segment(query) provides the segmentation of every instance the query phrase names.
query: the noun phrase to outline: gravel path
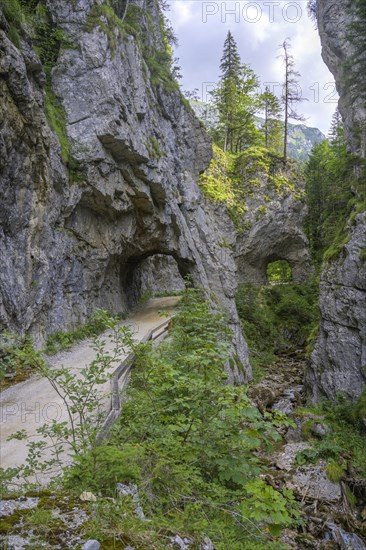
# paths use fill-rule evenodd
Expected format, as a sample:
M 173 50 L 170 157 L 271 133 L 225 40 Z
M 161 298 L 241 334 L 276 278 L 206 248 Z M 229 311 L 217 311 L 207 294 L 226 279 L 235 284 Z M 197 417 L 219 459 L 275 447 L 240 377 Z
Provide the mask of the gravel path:
M 0 468 L 7 468 L 22 465 L 27 455 L 26 441 L 6 441 L 10 435 L 20 430 L 26 430 L 33 440 L 40 438 L 36 433 L 37 428 L 50 421 L 56 417 L 58 421 L 68 421 L 67 413 L 64 404 L 47 379 L 38 376 L 34 376 L 24 382 L 13 386 L 3 391 L 0 398 Z M 122 323 L 133 327 L 135 340 L 140 341 L 146 336 L 148 332 L 160 324 L 164 319 L 160 313 L 171 314 L 179 301 L 178 297 L 152 298 Z M 68 351 L 63 351 L 47 360 L 52 367 L 58 368 L 63 365 L 68 367 L 72 372 L 76 372 L 91 362 L 95 357 L 95 352 L 89 339 L 75 345 Z M 110 382 L 103 386 L 106 396 L 106 406 L 109 401 Z M 111 351 L 114 347 L 108 338 L 108 333 L 105 333 L 106 349 Z

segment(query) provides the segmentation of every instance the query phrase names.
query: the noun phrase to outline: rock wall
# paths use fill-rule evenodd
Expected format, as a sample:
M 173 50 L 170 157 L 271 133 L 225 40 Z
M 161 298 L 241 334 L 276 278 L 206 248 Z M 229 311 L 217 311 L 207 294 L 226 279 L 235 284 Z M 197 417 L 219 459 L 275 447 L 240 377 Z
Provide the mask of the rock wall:
M 140 262 L 134 271 L 133 276 L 133 280 L 131 284 L 131 288 L 137 300 L 140 297 L 154 295 L 161 293 L 166 293 L 179 292 L 184 290 L 186 285 L 179 271 L 177 263 L 173 257 L 159 254 L 148 257 Z
M 7 35 L 8 26 L 4 17 L 0 16 L 0 202 L 0 252 L 3 263 L 0 272 L 0 327 L 30 333 L 40 345 L 48 334 L 84 321 L 97 306 L 120 312 L 133 305 L 136 297 L 133 287 L 135 271 L 148 257 L 163 254 L 173 257 L 182 276 L 189 274 L 195 286 L 203 287 L 227 312 L 234 335 L 235 352 L 239 360 L 231 372 L 231 380 L 241 384 L 251 376 L 246 344 L 241 332 L 235 305 L 236 269 L 232 253 L 221 244 L 220 232 L 212 206 L 206 205 L 196 183 L 199 175 L 208 165 L 211 157 L 211 145 L 205 131 L 190 109 L 184 104 L 178 91 L 166 91 L 163 84 L 151 84 L 151 75 L 138 40 L 131 34 L 117 27 L 106 33 L 103 29 L 103 15 L 100 24 L 86 25 L 92 9 L 101 0 L 50 0 L 48 4 L 53 23 L 62 28 L 74 47 L 61 50 L 52 74 L 52 91 L 65 110 L 67 134 L 73 161 L 67 168 L 62 160 L 60 144 L 45 115 L 45 75 L 28 36 L 23 31 L 21 49 L 16 48 Z M 158 12 L 155 0 L 146 0 L 145 15 L 141 22 L 143 33 L 158 49 L 162 47 Z M 223 211 L 220 223 L 229 225 L 230 221 Z
M 335 400 L 337 394 L 344 394 L 353 399 L 359 398 L 366 381 L 366 267 L 365 260 L 366 238 L 366 213 L 356 215 L 355 221 L 349 223 L 347 229 L 349 241 L 338 258 L 332 260 L 324 265 L 321 277 L 320 294 L 321 326 L 307 375 L 307 383 L 313 400 L 318 401 L 323 395 Z M 355 18 L 351 11 L 352 5 L 351 0 L 318 0 L 317 9 L 318 24 L 324 60 L 335 77 L 340 97 L 339 107 L 345 124 L 346 135 L 350 149 L 356 155 L 365 156 L 366 92 L 360 93 L 366 70 L 360 71 L 353 61 L 354 45 L 349 42 L 349 24 Z
M 327 264 L 323 269 L 320 286 L 320 299 L 321 321 L 320 333 L 311 360 L 311 364 L 307 376 L 307 382 L 314 400 L 318 402 L 323 395 L 335 400 L 338 395 L 342 394 L 354 399 L 359 397 L 366 382 L 366 263 L 362 254 L 366 248 L 366 213 L 358 215 L 353 226 L 349 228 L 351 237 L 341 254 L 340 258 Z
M 322 48 L 322 58 L 334 76 L 338 93 L 340 97 L 339 108 L 344 124 L 347 139 L 351 152 L 366 157 L 366 92 L 364 84 L 365 58 L 356 61 L 354 57 L 357 44 L 354 40 L 349 40 L 355 32 L 350 25 L 358 19 L 355 10 L 355 3 L 351 0 L 317 0 L 317 20 Z

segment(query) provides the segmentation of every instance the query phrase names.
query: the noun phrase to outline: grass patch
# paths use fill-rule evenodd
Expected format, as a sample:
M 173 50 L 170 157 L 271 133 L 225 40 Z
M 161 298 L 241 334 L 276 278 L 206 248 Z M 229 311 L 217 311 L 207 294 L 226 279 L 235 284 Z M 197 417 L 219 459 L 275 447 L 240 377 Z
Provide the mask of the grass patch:
M 323 255 L 323 260 L 326 261 L 337 259 L 341 254 L 345 247 L 351 239 L 350 235 L 342 233 L 336 237 L 334 242 L 326 249 Z
M 46 86 L 45 105 L 45 112 L 51 128 L 55 131 L 59 140 L 61 149 L 61 155 L 64 162 L 68 163 L 70 156 L 70 143 L 67 135 L 66 124 L 66 115 L 63 107 L 57 98 L 50 85 Z
M 9 30 L 8 35 L 10 39 L 17 48 L 21 47 L 20 46 L 20 33 L 22 26 L 25 22 L 25 19 L 23 7 L 18 0 L 0 0 L 0 7 L 9 25 Z
M 326 468 L 326 474 L 328 478 L 331 482 L 338 483 L 340 482 L 344 474 L 344 469 L 345 471 L 344 465 L 333 461 L 329 463 L 328 464 Z

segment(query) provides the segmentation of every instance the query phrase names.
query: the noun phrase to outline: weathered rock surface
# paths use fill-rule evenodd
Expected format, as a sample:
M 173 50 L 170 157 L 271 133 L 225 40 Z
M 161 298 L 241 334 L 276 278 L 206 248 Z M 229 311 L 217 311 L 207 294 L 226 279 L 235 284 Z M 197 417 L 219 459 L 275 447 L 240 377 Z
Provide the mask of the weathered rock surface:
M 317 401 L 324 395 L 332 399 L 336 398 L 337 394 L 344 394 L 353 399 L 359 398 L 366 381 L 366 265 L 364 258 L 366 243 L 366 213 L 357 215 L 353 223 L 349 224 L 347 229 L 350 239 L 338 258 L 332 260 L 324 265 L 320 287 L 320 299 L 321 321 L 320 331 L 307 375 L 307 384 L 313 399 Z M 353 61 L 354 46 L 348 40 L 350 23 L 352 19 L 351 10 L 353 3 L 349 0 L 319 0 L 317 10 L 318 24 L 324 60 L 334 75 L 340 96 L 339 106 L 345 125 L 346 135 L 350 149 L 356 155 L 365 156 L 365 123 L 366 119 L 365 96 L 360 91 L 364 72 Z
M 238 282 L 243 283 L 251 283 L 261 285 L 267 284 L 267 276 L 266 271 L 269 263 L 279 260 L 286 260 L 292 269 L 293 281 L 298 283 L 305 282 L 312 270 L 311 266 L 308 242 L 302 228 L 307 213 L 307 209 L 303 199 L 295 193 L 290 191 L 277 191 L 264 186 L 246 198 L 246 211 L 242 219 L 242 230 L 238 235 L 236 243 L 235 254 L 238 270 Z
M 164 255 L 158 255 L 151 256 L 140 262 L 134 272 L 131 286 L 132 292 L 137 299 L 142 295 L 155 295 L 161 293 L 178 292 L 185 289 L 185 283 L 179 271 L 178 266 L 173 257 Z
M 338 93 L 340 97 L 339 108 L 344 124 L 347 140 L 352 152 L 361 156 L 366 156 L 366 93 L 364 85 L 364 69 L 365 57 L 358 62 L 354 59 L 356 45 L 350 41 L 350 36 L 355 35 L 350 26 L 352 22 L 356 21 L 356 15 L 354 9 L 356 3 L 351 0 L 317 0 L 317 21 L 322 47 L 322 57 L 334 76 Z
M 326 463 L 321 461 L 315 465 L 305 465 L 297 468 L 296 472 L 292 475 L 291 479 L 287 482 L 287 487 L 299 494 L 304 498 L 308 498 L 321 501 L 325 501 L 329 503 L 339 503 L 342 498 L 342 493 L 340 483 L 334 483 L 328 480 L 326 474 Z
M 307 375 L 307 382 L 316 401 L 324 394 L 334 400 L 338 394 L 345 394 L 353 399 L 359 397 L 366 382 L 366 263 L 360 258 L 366 242 L 366 213 L 358 216 L 354 225 L 351 230 L 351 239 L 342 252 L 340 258 L 324 266 L 321 283 L 320 306 L 322 317 L 320 332 Z
M 163 254 L 174 258 L 181 276 L 190 275 L 194 285 L 205 288 L 228 313 L 237 355 L 244 368 L 231 370 L 231 381 L 242 382 L 251 377 L 246 345 L 239 325 L 234 299 L 236 284 L 236 268 L 231 252 L 220 244 L 220 232 L 211 206 L 205 204 L 196 182 L 200 173 L 207 167 L 211 157 L 211 145 L 206 133 L 190 109 L 185 106 L 178 92 L 167 92 L 162 85 L 151 85 L 149 70 L 134 36 L 114 29 L 115 48 L 99 25 L 84 27 L 94 0 L 60 1 L 52 0 L 48 5 L 54 23 L 63 28 L 76 48 L 61 50 L 57 64 L 52 73 L 53 91 L 65 110 L 67 134 L 73 159 L 73 174 L 62 161 L 60 145 L 44 114 L 44 76 L 41 65 L 27 37 L 23 39 L 21 52 L 11 43 L 4 29 L 0 29 L 0 122 L 1 126 L 0 153 L 0 251 L 3 264 L 0 275 L 0 325 L 22 333 L 28 331 L 40 343 L 53 331 L 64 329 L 83 321 L 99 306 L 117 312 L 132 306 L 137 297 L 135 274 L 148 257 Z M 159 48 L 161 44 L 156 3 L 149 0 L 145 6 L 154 29 L 148 31 L 146 15 L 141 19 L 144 34 Z

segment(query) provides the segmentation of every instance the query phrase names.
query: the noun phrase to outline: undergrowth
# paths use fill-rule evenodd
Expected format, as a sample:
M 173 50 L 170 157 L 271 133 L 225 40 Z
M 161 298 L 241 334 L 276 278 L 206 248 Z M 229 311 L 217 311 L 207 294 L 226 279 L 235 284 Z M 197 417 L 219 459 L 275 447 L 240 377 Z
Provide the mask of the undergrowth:
M 328 460 L 327 475 L 331 481 L 339 481 L 347 469 L 353 472 L 354 477 L 366 478 L 366 444 L 364 420 L 366 416 L 366 390 L 364 390 L 359 399 L 354 404 L 341 395 L 336 402 L 324 401 L 318 406 L 313 408 L 303 410 L 304 414 L 312 413 L 320 416 L 329 429 L 325 435 L 320 439 L 315 436 L 310 429 L 303 429 L 303 434 L 313 447 L 299 454 L 297 460 L 299 464 L 318 461 L 320 459 Z M 310 428 L 315 421 L 311 419 L 306 423 Z M 302 413 L 301 409 L 298 414 Z
M 185 293 L 169 339 L 157 349 L 150 344 L 140 345 L 136 351 L 137 356 L 121 417 L 116 423 L 105 446 L 79 457 L 66 475 L 66 486 L 75 491 L 87 490 L 99 494 L 101 499 L 116 496 L 116 483 L 135 483 L 139 486 L 141 502 L 147 521 L 138 520 L 134 511 L 135 506 L 121 505 L 120 501 L 102 501 L 87 526 L 85 535 L 98 538 L 102 543 L 112 540 L 122 541 L 138 548 L 166 548 L 168 536 L 175 533 L 190 537 L 197 545 L 208 535 L 218 550 L 281 548 L 274 540 L 282 528 L 296 524 L 299 512 L 292 493 L 285 489 L 279 493 L 260 479 L 261 463 L 257 455 L 259 449 L 270 450 L 280 437 L 275 428 L 279 422 L 286 423 L 285 417 L 279 419 L 268 413 L 263 417 L 251 403 L 244 388 L 224 384 L 227 378 L 224 368 L 230 348 L 230 335 L 225 318 L 219 314 L 212 314 L 209 305 L 197 291 L 190 290 Z
M 293 166 L 289 163 L 284 171 L 282 160 L 263 147 L 253 146 L 239 154 L 233 154 L 229 152 L 225 152 L 217 145 L 213 143 L 213 158 L 209 167 L 200 177 L 199 184 L 204 195 L 214 202 L 226 205 L 229 214 L 236 227 L 237 231 L 242 232 L 249 228 L 245 224 L 244 215 L 247 210 L 247 199 L 261 193 L 265 193 L 264 198 L 268 203 L 271 199 L 267 194 L 281 195 L 291 193 L 298 198 L 302 196 L 295 183 L 296 175 Z M 257 219 L 261 219 L 266 214 L 267 208 L 263 203 L 257 207 Z
M 11 384 L 22 382 L 39 369 L 43 364 L 43 360 L 40 352 L 36 351 L 31 340 L 28 336 L 20 336 L 14 333 L 3 331 L 0 336 L 0 387 L 3 389 Z
M 303 347 L 314 329 L 318 324 L 319 315 L 317 303 L 318 295 L 318 287 L 315 279 L 305 284 L 287 284 L 272 286 L 258 286 L 250 284 L 244 284 L 239 287 L 236 297 L 236 303 L 243 330 L 250 349 L 251 361 L 254 367 L 260 367 L 265 366 L 272 362 L 277 354 Z

